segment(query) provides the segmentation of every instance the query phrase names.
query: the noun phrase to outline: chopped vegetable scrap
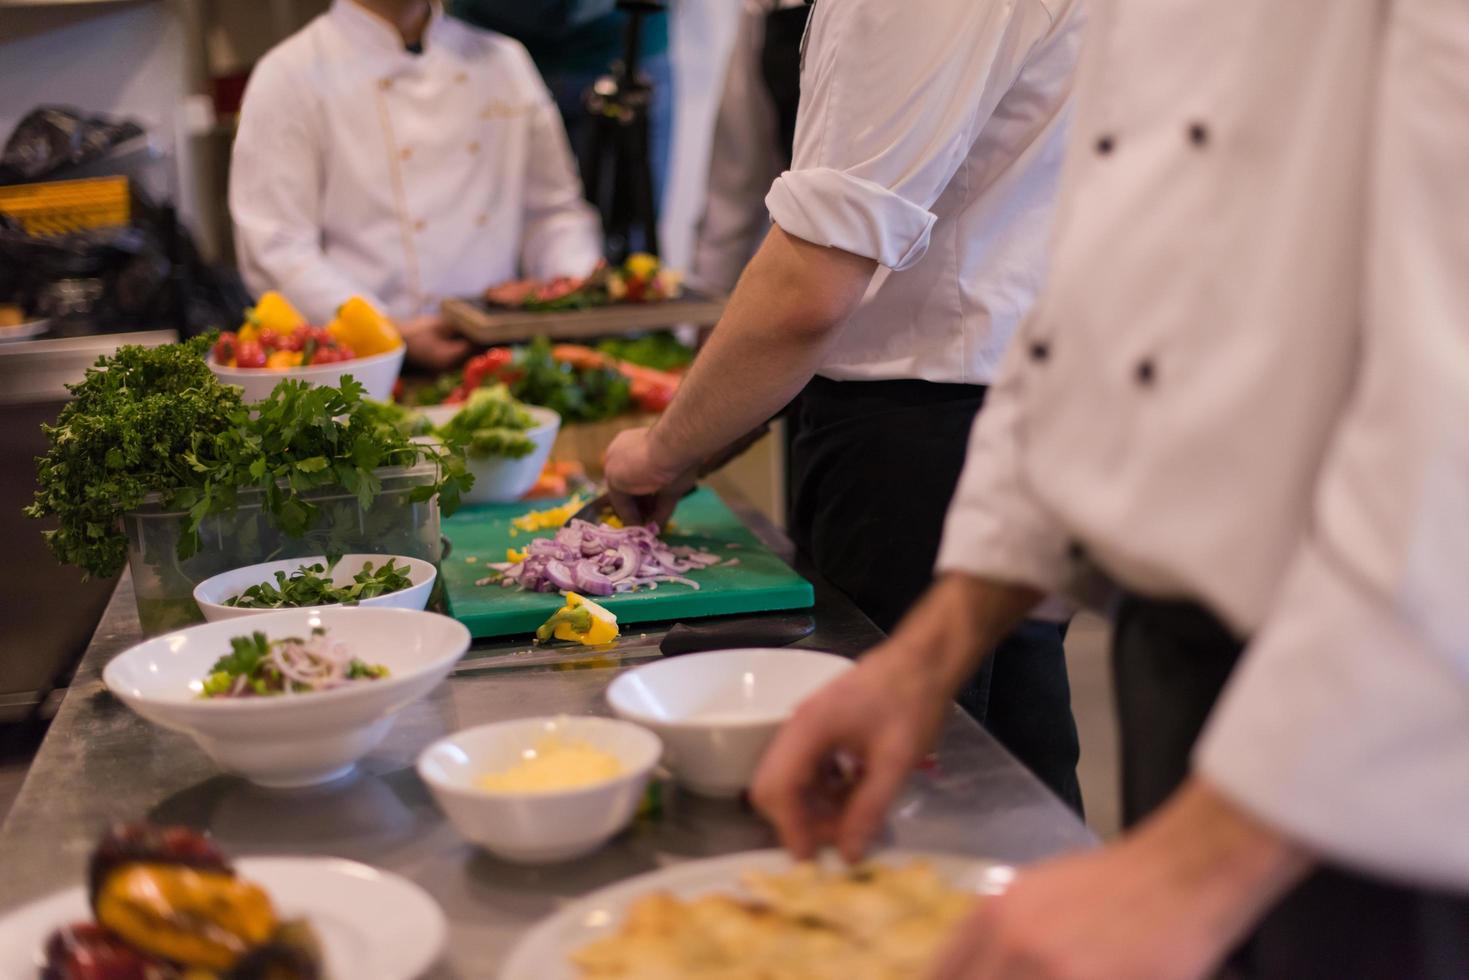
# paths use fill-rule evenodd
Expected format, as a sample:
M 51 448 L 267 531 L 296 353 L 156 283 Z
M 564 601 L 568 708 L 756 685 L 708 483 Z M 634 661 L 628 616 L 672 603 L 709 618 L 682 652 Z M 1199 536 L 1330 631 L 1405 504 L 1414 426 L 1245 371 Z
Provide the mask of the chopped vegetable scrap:
M 547 643 L 554 639 L 594 646 L 610 643 L 618 637 L 619 629 L 616 616 L 598 604 L 573 592 L 567 592 L 565 605 L 550 617 L 536 632 L 536 640 L 541 643 Z
M 557 528 L 564 524 L 586 504 L 587 500 L 579 495 L 573 497 L 560 506 L 537 511 L 531 511 L 512 519 L 511 523 L 514 528 L 521 531 L 530 532 Z
M 550 538 L 533 539 L 527 546 L 525 560 L 493 566 L 501 572 L 500 583 L 507 588 L 515 584 L 527 591 L 547 592 L 568 591 L 607 596 L 644 587 L 654 588 L 660 582 L 674 582 L 698 589 L 699 584 L 686 576 L 691 572 L 701 570 L 721 561 L 716 555 L 689 547 L 671 547 L 658 539 L 656 526 L 617 528 L 576 520 Z
M 225 606 L 256 609 L 291 608 L 336 604 L 355 605 L 362 601 L 409 588 L 412 584 L 408 567 L 395 564 L 391 556 L 384 565 L 375 569 L 372 562 L 365 562 L 362 569 L 354 576 L 351 585 L 335 586 L 330 567 L 317 563 L 301 566 L 288 575 L 284 570 L 275 572 L 275 584 L 265 582 L 252 586 L 224 601 Z
M 351 655 L 345 645 L 328 640 L 324 628 L 315 628 L 307 640 L 294 637 L 271 641 L 260 631 L 230 639 L 232 652 L 218 660 L 203 682 L 201 697 L 208 699 L 302 694 L 326 691 L 356 682 L 382 679 L 388 676 L 387 667 L 371 665 Z

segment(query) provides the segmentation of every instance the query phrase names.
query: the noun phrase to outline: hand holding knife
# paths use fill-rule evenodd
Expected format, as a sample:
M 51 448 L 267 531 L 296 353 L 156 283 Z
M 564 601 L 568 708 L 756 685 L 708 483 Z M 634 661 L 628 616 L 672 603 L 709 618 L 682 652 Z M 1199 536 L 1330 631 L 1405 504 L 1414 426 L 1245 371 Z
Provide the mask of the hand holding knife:
M 666 523 L 680 499 L 692 493 L 698 482 L 726 465 L 744 453 L 770 431 L 770 423 L 766 422 L 738 439 L 681 476 L 660 492 L 647 495 L 635 495 L 618 492 L 608 484 L 608 488 L 594 497 L 567 521 L 581 520 L 597 524 L 608 509 L 612 509 L 628 524 Z

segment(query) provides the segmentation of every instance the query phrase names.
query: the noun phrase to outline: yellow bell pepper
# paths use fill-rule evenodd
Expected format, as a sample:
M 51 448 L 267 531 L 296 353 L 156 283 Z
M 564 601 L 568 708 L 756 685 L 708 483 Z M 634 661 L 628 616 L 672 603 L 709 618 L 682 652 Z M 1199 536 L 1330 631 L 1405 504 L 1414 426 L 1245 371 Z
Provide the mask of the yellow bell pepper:
M 279 924 L 269 896 L 258 886 L 230 874 L 168 865 L 137 864 L 122 867 L 107 877 L 94 902 L 98 923 L 140 951 L 176 962 L 185 967 L 201 968 L 216 972 L 230 969 L 242 954 L 270 938 Z
M 266 368 L 273 370 L 283 370 L 301 366 L 301 353 L 287 350 L 276 350 L 267 355 Z
M 357 357 L 367 357 L 395 350 L 403 343 L 402 337 L 390 320 L 363 298 L 353 296 L 338 309 L 336 318 L 328 325 L 328 331 L 337 342 L 351 349 Z
M 246 325 L 240 332 L 241 341 L 245 340 L 245 329 L 253 327 L 251 340 L 258 340 L 258 330 L 271 330 L 282 335 L 289 335 L 297 327 L 306 323 L 306 318 L 293 307 L 283 295 L 275 291 L 269 291 L 262 295 L 255 306 L 248 312 Z
M 596 603 L 577 594 L 567 592 L 565 605 L 548 619 L 536 632 L 536 639 L 543 643 L 555 639 L 591 646 L 597 646 L 610 643 L 618 637 L 620 632 L 615 615 Z
M 659 259 L 648 253 L 638 252 L 629 256 L 622 267 L 627 274 L 637 279 L 645 281 L 651 280 L 658 271 L 660 267 Z

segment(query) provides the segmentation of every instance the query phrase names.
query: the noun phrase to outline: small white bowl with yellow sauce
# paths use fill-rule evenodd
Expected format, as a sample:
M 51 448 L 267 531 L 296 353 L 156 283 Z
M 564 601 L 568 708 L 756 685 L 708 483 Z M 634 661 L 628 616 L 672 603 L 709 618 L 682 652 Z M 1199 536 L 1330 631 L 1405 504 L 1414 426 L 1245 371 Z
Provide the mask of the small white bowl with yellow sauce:
M 593 852 L 622 830 L 635 816 L 651 776 L 663 753 L 659 738 L 638 725 L 606 718 L 561 716 L 513 720 L 469 728 L 431 744 L 418 758 L 416 770 L 460 835 L 506 861 L 531 864 L 569 860 Z

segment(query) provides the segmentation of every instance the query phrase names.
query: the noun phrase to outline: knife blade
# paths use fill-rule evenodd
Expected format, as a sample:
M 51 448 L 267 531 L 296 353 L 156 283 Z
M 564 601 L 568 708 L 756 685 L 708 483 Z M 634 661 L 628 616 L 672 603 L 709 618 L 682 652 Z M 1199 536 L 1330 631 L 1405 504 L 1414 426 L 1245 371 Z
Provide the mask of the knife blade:
M 770 431 L 770 423 L 767 421 L 739 438 L 700 464 L 695 473 L 695 486 L 691 486 L 682 496 L 686 497 L 693 493 L 697 482 L 717 471 L 743 454 Z M 573 521 L 580 520 L 595 524 L 599 523 L 603 514 L 611 508 L 611 495 L 604 488 L 568 519 L 563 526 L 569 526 Z
M 615 666 L 625 662 L 724 649 L 785 647 L 809 636 L 815 629 L 815 619 L 808 614 L 752 617 L 690 625 L 679 621 L 663 635 L 624 636 L 614 643 L 596 647 L 560 648 L 533 647 L 520 652 L 472 657 L 460 661 L 452 672 L 455 676 L 489 671 L 555 665 Z

